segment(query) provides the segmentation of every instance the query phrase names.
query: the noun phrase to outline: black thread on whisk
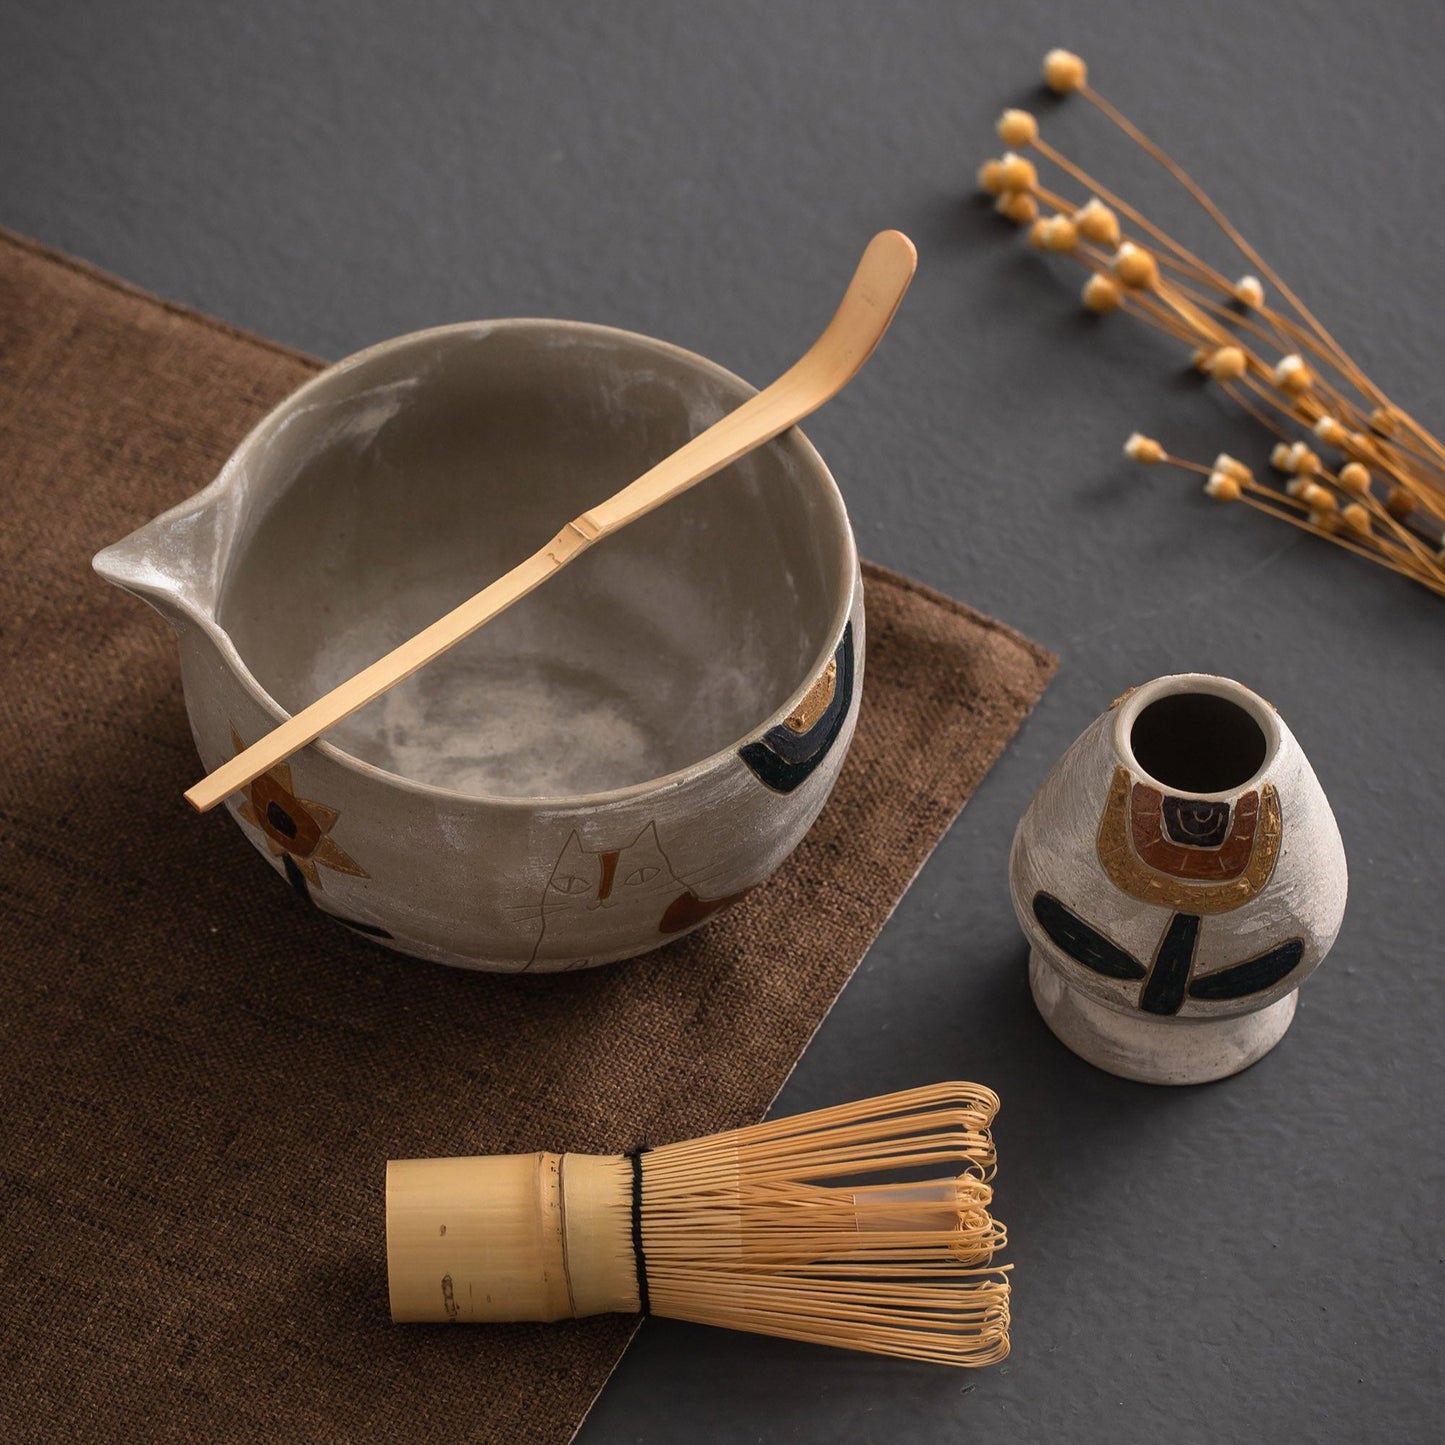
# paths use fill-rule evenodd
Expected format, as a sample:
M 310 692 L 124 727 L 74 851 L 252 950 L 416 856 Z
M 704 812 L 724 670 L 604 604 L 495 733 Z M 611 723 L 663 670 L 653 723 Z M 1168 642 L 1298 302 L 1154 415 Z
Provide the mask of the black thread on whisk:
M 646 1263 L 643 1245 L 642 1222 L 643 1180 L 642 1157 L 648 1147 L 640 1145 L 627 1153 L 632 1170 L 631 1213 L 631 1235 L 634 1254 L 640 1309 L 643 1315 L 650 1315 L 650 1298 Z

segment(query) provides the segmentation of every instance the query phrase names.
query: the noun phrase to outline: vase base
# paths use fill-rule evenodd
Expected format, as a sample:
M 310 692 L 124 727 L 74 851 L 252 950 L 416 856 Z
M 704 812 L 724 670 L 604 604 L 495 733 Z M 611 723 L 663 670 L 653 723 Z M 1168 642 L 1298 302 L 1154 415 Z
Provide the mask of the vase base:
M 1204 1083 L 1230 1076 L 1254 1064 L 1279 1042 L 1289 1027 L 1297 1007 L 1298 989 L 1256 1012 L 1224 1019 L 1163 1018 L 1140 1012 L 1125 1013 L 1105 1005 L 1066 985 L 1057 970 L 1035 949 L 1030 952 L 1029 983 L 1037 1008 L 1054 1034 L 1073 1052 L 1101 1069 L 1129 1079 L 1153 1084 L 1182 1085 Z

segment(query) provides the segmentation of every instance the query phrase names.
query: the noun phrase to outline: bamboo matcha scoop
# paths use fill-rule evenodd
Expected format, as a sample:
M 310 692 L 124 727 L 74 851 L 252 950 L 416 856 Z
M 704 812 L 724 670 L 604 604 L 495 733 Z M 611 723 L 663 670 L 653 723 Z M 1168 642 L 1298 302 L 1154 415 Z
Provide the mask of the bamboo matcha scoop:
M 626 526 L 786 430 L 836 395 L 861 368 L 885 332 L 911 280 L 916 264 L 916 250 L 905 235 L 885 230 L 870 241 L 833 319 L 812 347 L 781 377 L 614 495 L 572 520 L 543 548 L 447 614 L 294 715 L 193 786 L 184 796 L 198 811 L 205 812 L 409 676 L 526 595 L 600 539 Z

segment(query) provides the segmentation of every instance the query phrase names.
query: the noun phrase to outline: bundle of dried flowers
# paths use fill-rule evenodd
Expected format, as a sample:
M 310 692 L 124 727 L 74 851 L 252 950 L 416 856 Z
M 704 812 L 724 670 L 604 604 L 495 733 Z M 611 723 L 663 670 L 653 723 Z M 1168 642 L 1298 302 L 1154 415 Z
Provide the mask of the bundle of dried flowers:
M 1056 49 L 1045 57 L 1043 75 L 1050 90 L 1087 99 L 1168 172 L 1206 212 L 1258 273 L 1232 280 L 1160 229 L 1041 137 L 1036 117 L 1024 110 L 1006 109 L 996 127 L 1009 152 L 984 163 L 977 179 L 1003 216 L 1026 227 L 1034 247 L 1074 258 L 1089 271 L 1082 293 L 1083 304 L 1097 314 L 1125 310 L 1189 347 L 1193 364 L 1279 439 L 1269 459 L 1282 481 L 1259 481 L 1245 463 L 1222 453 L 1210 467 L 1170 455 L 1157 440 L 1135 433 L 1124 446 L 1126 456 L 1139 463 L 1164 463 L 1205 476 L 1204 491 L 1220 501 L 1239 501 L 1377 562 L 1445 597 L 1445 446 L 1377 387 L 1188 174 L 1090 85 L 1082 58 Z M 1030 151 L 1084 189 L 1088 198 L 1078 205 L 1040 181 L 1037 165 L 1020 151 Z M 1266 282 L 1282 302 L 1278 307 L 1266 303 Z M 1303 438 L 1327 450 L 1328 461 Z

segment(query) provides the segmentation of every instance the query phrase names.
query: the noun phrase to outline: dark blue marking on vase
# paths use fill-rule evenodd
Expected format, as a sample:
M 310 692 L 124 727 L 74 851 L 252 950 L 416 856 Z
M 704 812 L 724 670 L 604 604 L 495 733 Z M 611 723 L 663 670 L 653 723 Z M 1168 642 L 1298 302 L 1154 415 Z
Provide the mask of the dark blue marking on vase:
M 292 889 L 312 907 L 317 907 L 306 878 L 290 853 L 283 852 L 281 856 L 285 876 Z M 389 939 L 393 937 L 388 931 L 378 926 L 348 919 L 323 909 L 317 908 L 322 913 L 349 928 L 371 937 Z
M 739 749 L 739 756 L 760 780 L 773 791 L 786 794 L 800 786 L 825 759 L 839 735 L 851 707 L 854 683 L 853 635 L 850 620 L 846 625 L 835 656 L 836 680 L 832 699 L 818 720 L 807 732 L 798 734 L 783 723 L 770 729 L 762 738 Z
M 1201 923 L 1200 915 L 1177 913 L 1172 917 L 1157 951 L 1139 1000 L 1141 1010 L 1153 1014 L 1166 1016 L 1176 1014 L 1184 1003 Z
M 1034 896 L 1033 909 L 1036 917 L 1054 943 L 1078 963 L 1104 976 L 1129 981 L 1145 979 L 1147 970 L 1131 955 L 1086 922 L 1054 896 L 1041 891 Z
M 1053 896 L 1040 890 L 1035 896 L 1031 908 L 1050 939 L 1074 961 L 1105 977 L 1129 981 L 1145 980 L 1138 1002 L 1140 1010 L 1165 1017 L 1178 1013 L 1187 997 L 1205 1001 L 1222 1001 L 1240 998 L 1270 990 L 1297 967 L 1303 955 L 1304 941 L 1296 937 L 1243 962 L 1191 979 L 1202 919 L 1197 914 L 1177 913 L 1172 916 L 1149 969 Z
M 1269 989 L 1286 977 L 1298 964 L 1304 952 L 1304 940 L 1295 938 L 1241 963 L 1207 974 L 1192 981 L 1187 989 L 1191 997 L 1204 1000 L 1225 1000 L 1243 997 Z
M 1226 841 L 1229 831 L 1231 808 L 1229 802 L 1211 801 L 1165 796 L 1162 801 L 1161 810 L 1164 829 L 1170 840 L 1179 845 L 1200 848 L 1219 848 Z

